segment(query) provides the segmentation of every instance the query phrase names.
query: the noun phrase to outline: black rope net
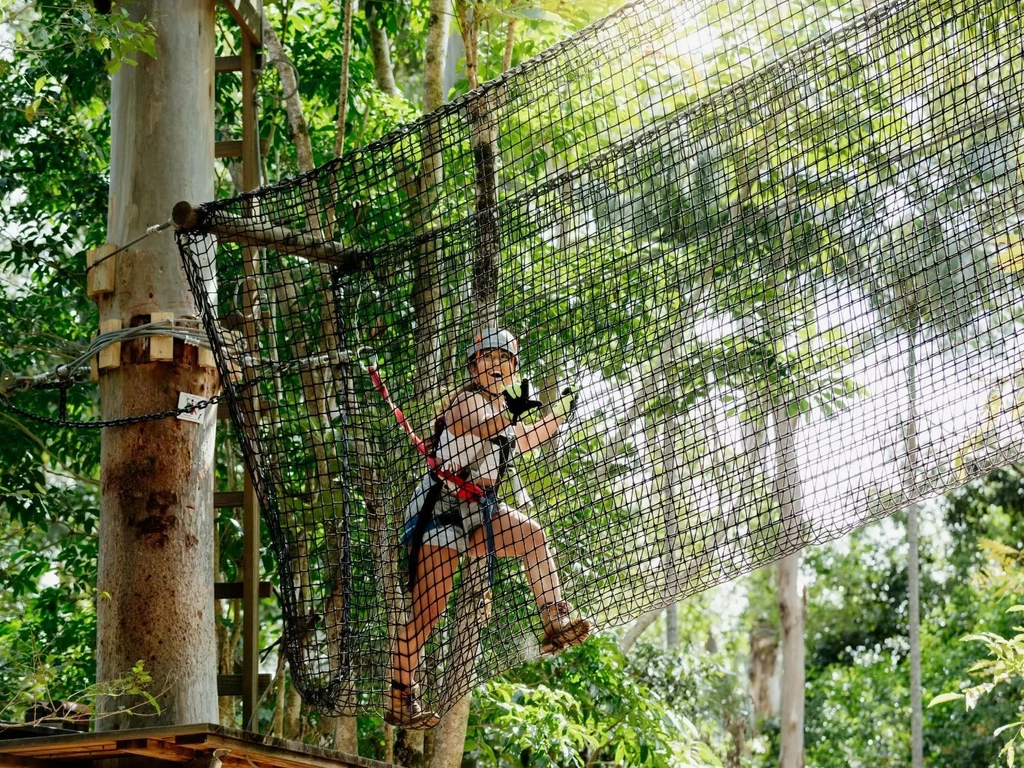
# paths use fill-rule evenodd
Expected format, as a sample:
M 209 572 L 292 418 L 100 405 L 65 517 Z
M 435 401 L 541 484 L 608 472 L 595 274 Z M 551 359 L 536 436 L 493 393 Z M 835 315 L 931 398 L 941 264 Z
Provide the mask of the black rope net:
M 196 226 L 179 229 L 180 250 L 221 370 L 279 566 L 288 658 L 306 701 L 328 714 L 375 711 L 408 704 L 387 685 L 419 682 L 422 707 L 441 714 L 478 682 L 540 653 L 615 625 L 954 487 L 1021 456 L 1021 321 L 1024 38 L 1015 0 L 949 0 L 752 4 L 723 17 L 719 2 L 654 0 L 634 4 L 417 122 L 304 176 L 197 209 Z M 512 421 L 500 391 L 517 376 L 528 377 L 540 406 Z M 417 435 L 428 439 L 444 414 L 430 465 L 376 387 L 375 371 Z M 445 471 L 486 493 L 474 502 Z M 467 367 L 470 347 L 486 352 Z

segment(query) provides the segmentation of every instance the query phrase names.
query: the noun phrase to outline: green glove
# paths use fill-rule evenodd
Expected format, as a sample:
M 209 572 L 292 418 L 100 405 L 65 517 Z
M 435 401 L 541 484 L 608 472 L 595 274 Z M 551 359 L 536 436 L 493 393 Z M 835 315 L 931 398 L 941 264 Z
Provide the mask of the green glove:
M 541 407 L 541 401 L 531 398 L 531 389 L 529 379 L 524 379 L 520 382 L 515 382 L 505 389 L 503 393 L 507 409 L 511 416 L 512 424 L 516 423 L 522 415 L 531 410 Z
M 570 419 L 575 410 L 579 393 L 575 391 L 570 387 L 566 387 L 562 392 L 558 400 L 555 401 L 551 409 L 552 414 L 564 421 Z

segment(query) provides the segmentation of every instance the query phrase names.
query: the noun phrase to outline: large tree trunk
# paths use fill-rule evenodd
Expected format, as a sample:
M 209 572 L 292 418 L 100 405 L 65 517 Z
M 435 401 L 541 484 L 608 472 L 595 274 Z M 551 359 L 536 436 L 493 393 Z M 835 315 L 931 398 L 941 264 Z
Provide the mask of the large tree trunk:
M 173 419 L 104 429 L 101 448 L 102 475 L 98 591 L 97 678 L 100 683 L 123 677 L 140 660 L 153 678 L 151 692 L 160 704 L 160 713 L 140 719 L 118 710 L 140 703 L 132 697 L 100 698 L 98 730 L 217 721 L 217 650 L 214 623 L 213 509 L 212 504 L 215 418 L 206 418 L 199 424 Z M 140 57 L 138 66 L 124 67 L 113 77 L 111 100 L 111 155 L 108 237 L 114 243 L 126 243 L 151 225 L 164 221 L 177 200 L 207 200 L 213 197 L 213 150 L 214 0 L 180 0 L 171 14 L 158 0 L 140 0 L 126 4 L 134 19 L 148 18 L 157 26 L 156 58 Z M 220 387 L 215 371 L 198 367 L 196 350 L 176 341 L 173 362 L 149 363 L 148 343 L 137 341 L 122 345 L 120 367 L 103 372 L 100 383 L 103 418 L 109 419 L 174 409 L 180 391 L 210 397 Z M 175 317 L 195 317 L 195 306 L 184 278 L 171 232 L 147 238 L 117 258 L 116 294 L 100 303 L 101 319 L 120 320 L 123 327 L 146 322 L 154 311 L 172 312 Z

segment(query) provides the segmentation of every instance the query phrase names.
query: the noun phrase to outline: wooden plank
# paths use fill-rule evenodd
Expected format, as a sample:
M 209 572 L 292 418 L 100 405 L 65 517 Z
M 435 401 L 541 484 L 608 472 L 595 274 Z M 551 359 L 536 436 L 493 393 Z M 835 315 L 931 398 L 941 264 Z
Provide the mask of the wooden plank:
M 94 760 L 121 754 L 138 754 L 143 745 L 152 748 L 157 754 L 147 753 L 148 757 L 184 763 L 186 751 L 197 755 L 219 749 L 229 750 L 224 756 L 225 765 L 250 767 L 254 764 L 262 768 L 394 768 L 380 762 L 291 741 L 283 740 L 211 724 L 197 724 L 184 726 L 167 726 L 94 733 L 80 733 L 0 741 L 0 765 L 19 765 L 13 761 L 28 759 L 23 768 L 37 768 L 47 758 L 59 761 Z
M 149 338 L 150 348 L 150 361 L 173 361 L 174 345 L 174 338 L 170 336 L 155 336 Z M 152 322 L 173 321 L 175 315 L 170 312 L 152 312 L 150 318 Z
M 90 744 L 79 745 L 71 743 L 69 735 L 61 737 L 51 737 L 70 741 L 66 744 L 29 745 L 18 749 L 14 754 L 25 756 L 43 758 L 57 758 L 67 754 L 73 754 L 77 756 L 94 755 L 104 756 L 116 752 L 116 746 L 112 743 Z M 7 752 L 7 746 L 13 742 L 0 744 L 0 754 Z M 38 741 L 47 741 L 50 737 L 44 737 Z M 37 741 L 36 739 L 26 739 L 21 741 Z
M 235 508 L 242 508 L 244 505 L 244 491 L 223 491 L 214 493 L 214 509 Z
M 47 764 L 41 760 L 29 757 L 19 757 L 7 755 L 0 762 L 0 764 L 14 768 L 46 768 Z
M 239 696 L 243 695 L 243 674 L 221 674 L 217 676 L 217 686 L 218 696 Z M 266 690 L 272 682 L 272 676 L 268 674 L 259 674 L 257 680 L 259 694 Z M 258 653 L 256 656 L 258 662 Z
M 243 582 L 215 582 L 214 595 L 215 599 L 243 599 Z M 258 593 L 261 599 L 272 597 L 272 586 L 271 582 L 265 581 L 260 581 Z
M 244 743 L 230 738 L 231 730 L 226 728 L 224 734 L 211 734 L 206 743 L 208 747 L 231 749 L 231 756 L 246 758 L 254 763 L 279 768 L 327 768 L 327 766 L 344 766 L 348 768 L 395 768 L 395 766 L 370 759 L 313 746 L 298 742 L 246 733 L 234 733 L 244 738 Z
M 230 56 L 217 56 L 215 60 L 215 73 L 234 72 L 241 71 L 242 67 L 242 58 L 238 55 Z
M 225 7 L 242 29 L 244 34 L 258 47 L 262 46 L 263 0 L 221 0 Z
M 232 55 L 230 56 L 220 56 L 216 57 L 215 68 L 215 73 L 239 72 L 243 72 L 243 57 L 239 55 Z M 252 69 L 256 72 L 261 72 L 264 66 L 262 53 L 256 53 L 252 65 Z
M 221 400 L 217 406 L 217 420 L 227 420 L 231 419 L 230 408 L 226 400 Z
M 178 762 L 186 762 L 197 756 L 197 750 L 183 746 L 167 740 L 150 738 L 148 739 L 134 739 L 120 740 L 116 742 L 116 751 L 122 754 L 130 754 L 164 760 L 170 760 Z
M 244 140 L 224 140 L 215 142 L 215 158 L 244 158 Z M 267 156 L 269 149 L 269 139 L 261 139 L 259 143 L 259 151 L 262 156 Z
M 48 750 L 54 754 L 71 753 L 84 750 L 109 752 L 114 749 L 119 738 L 158 738 L 169 737 L 173 739 L 182 735 L 209 734 L 217 726 L 205 723 L 185 726 L 160 726 L 143 729 L 131 729 L 119 731 L 80 733 L 13 739 L 0 742 L 0 755 L 13 754 L 46 754 Z

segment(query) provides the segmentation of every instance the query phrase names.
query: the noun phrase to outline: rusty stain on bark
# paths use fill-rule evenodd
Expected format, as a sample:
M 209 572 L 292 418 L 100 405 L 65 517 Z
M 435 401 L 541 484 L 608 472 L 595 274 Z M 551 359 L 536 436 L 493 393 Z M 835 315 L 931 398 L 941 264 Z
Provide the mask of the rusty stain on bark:
M 112 486 L 113 493 L 121 501 L 141 499 L 144 495 L 145 482 L 154 475 L 156 461 L 154 457 L 147 457 L 139 459 L 132 459 L 124 462 L 118 468 L 111 472 L 108 483 L 108 487 Z
M 177 526 L 177 517 L 169 511 L 178 501 L 178 495 L 172 491 L 155 491 L 150 494 L 145 506 L 145 514 L 131 519 L 130 523 L 136 530 L 137 537 L 156 547 L 162 547 L 169 541 L 169 532 Z

